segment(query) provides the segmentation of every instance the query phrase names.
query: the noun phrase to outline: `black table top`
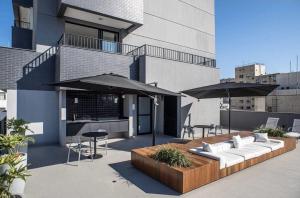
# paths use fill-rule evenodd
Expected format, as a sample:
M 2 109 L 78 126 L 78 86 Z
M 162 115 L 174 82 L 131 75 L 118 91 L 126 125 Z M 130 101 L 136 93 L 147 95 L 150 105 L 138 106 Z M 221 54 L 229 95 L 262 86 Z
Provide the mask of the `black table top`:
M 195 125 L 191 127 L 198 128 L 213 128 L 213 125 Z
M 106 136 L 109 134 L 105 132 L 85 132 L 87 133 L 83 133 L 82 136 L 87 137 L 101 137 Z

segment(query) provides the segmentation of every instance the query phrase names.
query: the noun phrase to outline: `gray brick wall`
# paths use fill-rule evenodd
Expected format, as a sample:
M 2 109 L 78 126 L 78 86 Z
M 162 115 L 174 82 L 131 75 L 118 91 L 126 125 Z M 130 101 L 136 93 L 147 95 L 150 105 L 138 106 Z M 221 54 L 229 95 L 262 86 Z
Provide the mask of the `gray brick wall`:
M 143 0 L 87 0 L 61 0 L 61 3 L 67 4 L 84 9 L 89 10 L 100 13 L 129 21 L 140 24 L 143 24 Z
M 10 48 L 0 47 L 0 89 L 16 89 L 17 87 L 17 81 L 22 78 L 23 72 L 23 66 L 33 59 L 40 54 L 34 51 L 18 49 L 14 48 Z
M 137 65 L 138 63 L 134 61 L 134 57 L 130 56 L 121 55 L 101 52 L 100 51 L 84 49 L 65 46 L 61 46 L 60 51 L 59 58 L 60 68 L 59 67 L 60 73 L 59 80 L 65 80 L 83 77 L 99 75 L 105 73 L 113 73 L 121 75 L 128 77 L 132 79 L 137 79 Z

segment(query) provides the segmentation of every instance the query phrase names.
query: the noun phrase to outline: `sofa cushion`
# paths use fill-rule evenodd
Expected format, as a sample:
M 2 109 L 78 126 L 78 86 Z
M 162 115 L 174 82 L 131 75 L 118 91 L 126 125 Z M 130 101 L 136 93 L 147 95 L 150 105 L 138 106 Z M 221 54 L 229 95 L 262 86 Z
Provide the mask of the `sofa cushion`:
M 241 138 L 243 143 L 243 145 L 245 145 L 253 143 L 255 141 L 255 137 L 251 136 L 249 136 L 247 137 Z
M 299 138 L 300 138 L 300 133 L 298 132 L 287 132 L 289 133 L 285 133 L 284 136 L 286 137 Z
M 269 139 L 269 141 L 265 142 L 254 142 L 254 144 L 260 146 L 269 148 L 273 151 L 277 150 L 284 147 L 284 141 L 275 139 Z
M 266 133 L 255 133 L 255 142 L 267 142 L 268 140 L 268 134 Z
M 229 167 L 236 164 L 240 163 L 244 161 L 244 158 L 240 156 L 233 154 L 225 152 L 221 152 L 215 153 L 207 152 L 203 150 L 203 147 L 198 147 L 190 149 L 189 150 L 189 151 L 195 154 L 206 157 L 211 159 L 218 160 L 220 163 L 220 169 L 222 169 L 226 167 Z
M 237 155 L 244 157 L 245 160 L 251 159 L 256 157 L 260 156 L 269 152 L 271 152 L 271 149 L 264 147 L 266 148 L 261 148 L 263 147 L 259 146 L 252 144 L 247 144 L 249 145 L 245 145 L 241 148 L 233 148 L 227 151 L 226 152 Z

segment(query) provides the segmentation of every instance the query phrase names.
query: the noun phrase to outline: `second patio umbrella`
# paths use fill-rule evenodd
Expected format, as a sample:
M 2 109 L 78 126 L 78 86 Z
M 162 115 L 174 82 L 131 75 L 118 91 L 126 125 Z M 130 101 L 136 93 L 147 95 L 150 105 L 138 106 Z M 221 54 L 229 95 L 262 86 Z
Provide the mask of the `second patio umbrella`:
M 262 84 L 252 83 L 239 83 L 231 82 L 229 83 L 221 83 L 187 90 L 181 92 L 185 94 L 194 97 L 198 99 L 217 98 L 221 98 L 228 97 L 229 101 L 228 118 L 228 124 L 229 132 L 230 134 L 231 122 L 231 97 L 236 97 L 257 96 L 266 96 L 279 86 L 279 85 Z

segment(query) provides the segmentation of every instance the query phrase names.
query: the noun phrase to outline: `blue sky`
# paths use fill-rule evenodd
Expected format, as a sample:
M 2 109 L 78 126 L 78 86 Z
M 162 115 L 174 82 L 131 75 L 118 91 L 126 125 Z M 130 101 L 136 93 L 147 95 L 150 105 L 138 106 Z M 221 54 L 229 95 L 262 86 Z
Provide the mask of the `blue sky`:
M 292 60 L 293 70 L 296 71 L 296 55 L 300 55 L 300 0 L 216 0 L 216 44 L 217 62 L 218 66 L 221 70 L 221 78 L 234 76 L 234 67 L 238 65 L 254 62 L 258 62 L 266 64 L 268 73 L 281 72 L 289 72 L 289 61 Z M 11 46 L 11 27 L 13 23 L 13 17 L 11 5 L 11 0 L 1 0 L 0 7 L 0 46 Z
M 289 72 L 289 61 L 292 60 L 293 70 L 296 71 L 296 55 L 300 55 L 300 0 L 216 0 L 216 46 L 217 62 L 218 66 L 221 70 L 221 77 L 233 77 L 234 73 L 234 68 L 236 65 L 256 62 L 265 63 L 268 73 L 283 72 Z

